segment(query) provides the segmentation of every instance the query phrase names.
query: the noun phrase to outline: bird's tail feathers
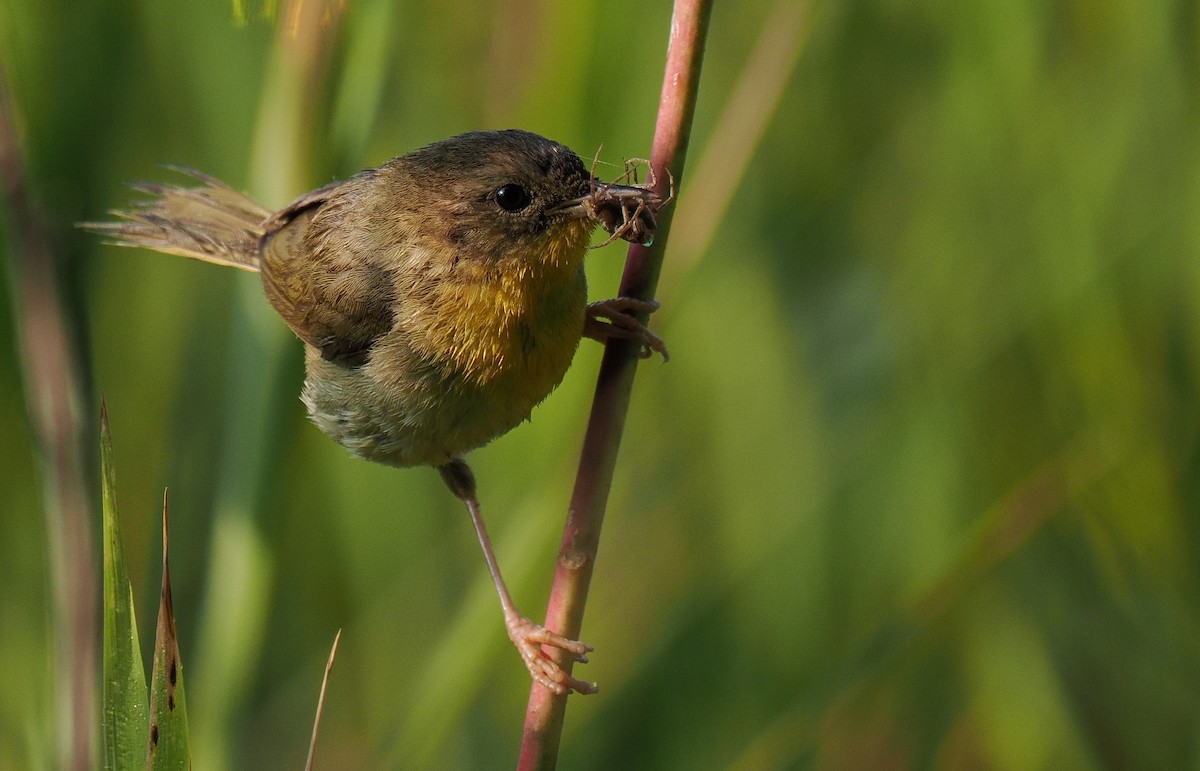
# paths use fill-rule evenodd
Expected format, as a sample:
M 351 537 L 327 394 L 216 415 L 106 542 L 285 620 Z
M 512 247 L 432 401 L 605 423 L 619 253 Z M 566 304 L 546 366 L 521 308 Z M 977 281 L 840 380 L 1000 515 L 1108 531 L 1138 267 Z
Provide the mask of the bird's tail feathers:
M 109 243 L 122 246 L 142 247 L 253 271 L 259 270 L 259 241 L 263 234 L 262 225 L 271 213 L 244 194 L 207 175 L 189 168 L 170 166 L 174 170 L 187 175 L 204 184 L 191 187 L 149 183 L 135 183 L 130 187 L 153 197 L 133 204 L 130 209 L 110 212 L 120 221 L 79 223 L 80 227 L 107 237 Z

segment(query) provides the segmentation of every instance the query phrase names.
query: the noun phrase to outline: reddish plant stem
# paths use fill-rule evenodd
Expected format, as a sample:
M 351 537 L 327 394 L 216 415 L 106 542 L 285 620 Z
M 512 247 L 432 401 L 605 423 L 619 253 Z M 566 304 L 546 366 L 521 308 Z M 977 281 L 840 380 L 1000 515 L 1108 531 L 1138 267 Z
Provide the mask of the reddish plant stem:
M 629 341 L 611 340 L 607 345 L 602 362 L 547 609 L 545 626 L 570 638 L 579 638 L 605 510 L 637 365 L 636 349 Z M 698 88 L 704 46 L 712 0 L 676 0 L 673 12 L 666 66 L 651 158 L 659 194 L 667 197 L 672 178 L 678 190 L 682 176 Z M 518 769 L 552 769 L 556 763 L 567 700 L 534 682 L 529 699 Z M 630 245 L 620 288 L 620 296 L 653 299 L 674 212 L 674 203 L 660 211 L 654 246 Z M 553 650 L 556 659 L 569 673 L 572 663 Z
M 91 516 L 97 508 L 87 471 L 86 427 L 81 418 L 85 412 L 83 369 L 71 328 L 70 310 L 62 298 L 60 279 L 61 268 L 41 211 L 29 186 L 6 72 L 0 65 L 0 210 L 0 221 L 0 238 L 7 238 L 9 288 L 29 421 L 36 442 L 48 546 L 48 568 L 52 583 L 50 615 L 54 650 L 54 732 L 58 767 L 78 771 L 96 768 L 99 646 L 97 559 Z

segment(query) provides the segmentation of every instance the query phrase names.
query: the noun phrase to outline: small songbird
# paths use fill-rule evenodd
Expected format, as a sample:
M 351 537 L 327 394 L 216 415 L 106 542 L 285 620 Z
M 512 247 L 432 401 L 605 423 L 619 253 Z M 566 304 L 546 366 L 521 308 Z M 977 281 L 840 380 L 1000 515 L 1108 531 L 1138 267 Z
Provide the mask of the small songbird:
M 469 511 L 502 606 L 507 630 L 535 681 L 558 693 L 596 691 L 596 685 L 569 676 L 540 646 L 558 647 L 582 663 L 591 647 L 535 624 L 518 611 L 503 581 L 480 511 L 475 480 L 462 455 L 517 426 L 561 382 L 581 338 L 630 338 L 641 346 L 642 355 L 667 354 L 663 343 L 636 318 L 657 309 L 657 302 L 626 298 L 587 304 L 583 259 L 598 224 L 615 238 L 649 243 L 663 201 L 646 185 L 601 183 L 568 147 L 523 130 L 472 132 L 438 142 L 302 196 L 275 213 L 213 178 L 183 169 L 200 183 L 192 187 L 140 184 L 133 187 L 153 197 L 115 214 L 120 221 L 82 224 L 118 245 L 141 247 L 259 272 L 268 301 L 305 345 L 306 377 L 301 398 L 317 427 L 356 456 L 397 467 L 433 465 Z

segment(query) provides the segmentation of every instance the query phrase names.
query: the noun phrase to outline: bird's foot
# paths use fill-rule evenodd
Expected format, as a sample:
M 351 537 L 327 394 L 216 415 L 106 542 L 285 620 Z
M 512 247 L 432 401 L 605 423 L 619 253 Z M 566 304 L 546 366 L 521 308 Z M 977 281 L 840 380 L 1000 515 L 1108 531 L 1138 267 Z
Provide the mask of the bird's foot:
M 566 672 L 542 649 L 543 645 L 558 648 L 567 652 L 574 661 L 585 664 L 588 660 L 586 654 L 593 648 L 583 642 L 568 639 L 541 626 L 514 612 L 506 621 L 508 635 L 518 650 L 533 679 L 559 696 L 574 691 L 585 695 L 598 692 L 598 685 L 577 679 Z
M 660 305 L 657 301 L 648 301 L 627 297 L 619 297 L 613 299 L 591 303 L 587 307 L 584 335 L 601 342 L 606 342 L 611 338 L 631 339 L 640 345 L 640 358 L 648 358 L 655 353 L 661 354 L 664 362 L 669 360 L 669 354 L 663 340 L 637 319 L 636 314 L 649 314 L 659 309 Z

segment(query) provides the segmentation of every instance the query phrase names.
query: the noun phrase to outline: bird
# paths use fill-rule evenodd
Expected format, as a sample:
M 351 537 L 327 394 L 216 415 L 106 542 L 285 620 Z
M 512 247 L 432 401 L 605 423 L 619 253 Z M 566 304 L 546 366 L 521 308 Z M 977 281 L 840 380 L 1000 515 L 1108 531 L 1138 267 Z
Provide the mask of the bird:
M 640 320 L 660 307 L 655 300 L 626 297 L 588 303 L 583 263 L 597 227 L 616 239 L 647 244 L 654 238 L 657 211 L 668 202 L 627 172 L 616 182 L 603 183 L 571 148 L 530 131 L 473 131 L 439 141 L 305 194 L 273 212 L 230 186 L 193 169 L 171 167 L 191 178 L 189 186 L 138 182 L 131 187 L 149 197 L 112 213 L 114 221 L 80 223 L 115 245 L 150 249 L 259 273 L 267 300 L 305 347 L 305 379 L 300 397 L 316 427 L 357 457 L 394 467 L 432 466 L 467 508 L 501 604 L 506 631 L 534 680 L 557 694 L 597 692 L 597 685 L 571 676 L 542 647 L 559 648 L 576 662 L 585 662 L 592 647 L 536 624 L 519 611 L 503 579 L 479 506 L 476 479 L 463 456 L 529 419 L 532 411 L 563 379 L 581 339 L 631 339 L 643 358 L 668 355 L 665 343 Z

